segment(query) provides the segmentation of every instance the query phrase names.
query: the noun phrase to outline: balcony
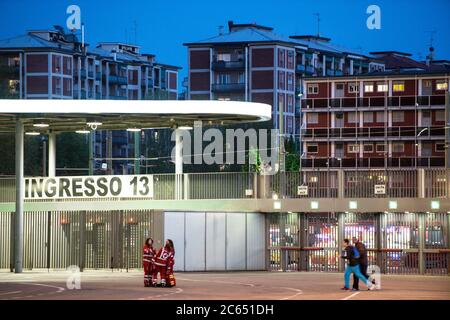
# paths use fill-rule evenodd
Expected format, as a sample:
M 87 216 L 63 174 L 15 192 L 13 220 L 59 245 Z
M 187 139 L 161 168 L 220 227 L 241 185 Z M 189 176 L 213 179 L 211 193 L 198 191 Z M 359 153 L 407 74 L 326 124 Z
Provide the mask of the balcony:
M 303 170 L 319 170 L 327 168 L 340 168 L 348 170 L 352 170 L 356 167 L 361 168 L 358 170 L 370 170 L 378 168 L 383 168 L 394 169 L 396 168 L 404 170 L 416 167 L 421 168 L 430 168 L 430 170 L 436 170 L 445 166 L 445 157 L 389 157 L 385 157 L 377 157 L 363 158 L 337 157 L 333 158 L 323 157 L 313 157 L 301 159 L 301 166 Z
M 304 99 L 302 101 L 302 109 L 324 109 L 331 108 L 346 109 L 344 108 L 352 109 L 357 107 L 361 108 L 384 109 L 386 106 L 393 109 L 402 107 L 403 109 L 408 108 L 426 108 L 445 107 L 445 95 L 435 95 L 433 96 L 413 96 L 381 97 L 333 98 L 328 99 L 324 98 Z
M 228 83 L 226 84 L 213 84 L 212 87 L 212 91 L 215 92 L 221 93 L 228 92 L 240 92 L 245 90 L 245 84 L 243 83 Z
M 102 72 L 96 72 L 96 74 L 95 79 L 99 81 L 102 79 Z
M 125 96 L 120 96 L 110 95 L 109 98 L 109 100 L 127 100 L 127 97 Z
M 79 69 L 75 68 L 74 71 L 74 75 L 75 77 L 79 77 L 83 79 L 86 78 L 86 73 L 87 75 L 86 69 Z
M 212 62 L 212 69 L 216 71 L 233 70 L 242 70 L 245 68 L 245 64 L 243 60 L 227 61 L 217 61 L 217 60 Z
M 109 79 L 108 79 L 110 84 L 125 85 L 127 85 L 128 81 L 127 77 L 125 76 L 109 75 Z
M 0 65 L 0 77 L 5 78 L 12 80 L 16 80 L 19 79 L 20 73 L 19 75 L 19 70 L 20 70 L 19 66 L 14 66 L 16 65 L 11 66 L 5 65 Z
M 320 128 L 303 128 L 301 131 L 301 139 L 304 141 L 325 141 L 329 140 L 334 141 L 355 141 L 356 138 L 361 141 L 366 140 L 366 141 L 383 139 L 386 137 L 387 140 L 414 140 L 441 139 L 445 139 L 445 129 L 441 127 L 424 127 L 404 126 L 396 126 L 394 127 L 361 127 Z

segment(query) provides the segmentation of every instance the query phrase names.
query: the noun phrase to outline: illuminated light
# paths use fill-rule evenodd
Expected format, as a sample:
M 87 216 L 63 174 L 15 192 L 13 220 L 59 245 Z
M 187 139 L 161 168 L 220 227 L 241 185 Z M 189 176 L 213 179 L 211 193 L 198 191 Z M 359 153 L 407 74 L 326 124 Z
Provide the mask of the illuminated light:
M 272 198 L 274 200 L 278 200 L 278 195 L 275 193 L 273 193 Z
M 41 133 L 34 131 L 30 131 L 32 132 L 26 132 L 25 135 L 34 136 L 39 136 L 40 134 Z
M 102 122 L 93 120 L 94 121 L 89 121 L 85 123 L 89 126 L 100 126 L 104 124 Z
M 142 130 L 139 128 L 129 128 L 127 129 L 126 130 L 126 131 L 131 132 L 139 132 Z
M 310 204 L 310 208 L 313 209 L 319 209 L 319 202 L 317 201 L 311 201 Z
M 37 122 L 32 125 L 35 127 L 40 128 L 44 128 L 49 127 L 49 124 L 47 123 L 41 122 Z
M 432 200 L 434 201 L 431 201 L 431 209 L 435 210 L 440 209 L 440 202 L 436 200 Z
M 357 209 L 357 201 L 349 201 L 349 209 Z
M 281 202 L 279 201 L 275 201 L 273 204 L 273 208 L 277 210 L 280 210 L 281 208 Z
M 390 201 L 389 202 L 389 209 L 397 209 L 398 207 L 397 201 L 393 200 L 392 200 Z
M 83 129 L 85 130 L 76 130 L 75 132 L 78 134 L 89 134 L 90 132 L 91 131 L 87 130 Z
M 194 128 L 190 126 L 181 126 L 179 127 L 178 128 L 178 129 L 183 130 L 191 130 Z

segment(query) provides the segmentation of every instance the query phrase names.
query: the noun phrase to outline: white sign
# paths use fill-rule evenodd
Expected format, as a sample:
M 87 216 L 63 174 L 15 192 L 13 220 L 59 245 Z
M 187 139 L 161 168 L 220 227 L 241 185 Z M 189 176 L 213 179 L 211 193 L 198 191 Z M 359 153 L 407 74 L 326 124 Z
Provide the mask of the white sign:
M 384 185 L 375 185 L 374 188 L 374 192 L 376 195 L 379 194 L 386 194 L 386 186 Z
M 307 196 L 308 194 L 308 186 L 298 186 L 297 193 L 298 195 L 303 196 Z
M 25 179 L 25 199 L 50 199 L 73 198 L 97 198 L 122 197 L 153 198 L 153 175 L 129 175 L 111 176 L 84 176 L 50 177 L 37 177 Z

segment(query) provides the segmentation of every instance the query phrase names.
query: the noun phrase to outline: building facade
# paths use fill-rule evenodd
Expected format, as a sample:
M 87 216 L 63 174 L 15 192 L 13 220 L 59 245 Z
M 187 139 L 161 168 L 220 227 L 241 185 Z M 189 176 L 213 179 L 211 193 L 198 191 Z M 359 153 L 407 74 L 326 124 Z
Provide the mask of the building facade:
M 260 102 L 272 105 L 273 109 L 273 126 L 279 129 L 281 120 L 284 134 L 298 137 L 300 128 L 299 101 L 302 90 L 301 79 L 306 76 L 349 75 L 364 73 L 377 70 L 384 70 L 384 65 L 373 57 L 361 54 L 340 48 L 330 43 L 330 39 L 318 36 L 296 36 L 286 37 L 276 34 L 272 28 L 255 24 L 236 24 L 231 21 L 228 23 L 229 33 L 224 33 L 221 28 L 219 35 L 202 41 L 186 43 L 188 50 L 188 99 L 238 100 Z
M 87 45 L 83 47 L 74 34 L 67 34 L 61 28 L 56 30 L 44 30 L 30 31 L 23 35 L 0 41 L 0 93 L 3 98 L 32 99 L 108 99 L 112 100 L 167 99 L 177 100 L 178 96 L 178 67 L 159 63 L 153 54 L 141 54 L 139 46 L 120 43 L 100 43 L 94 49 Z M 115 158 L 132 158 L 141 156 L 140 150 L 155 137 L 149 130 L 138 138 L 134 133 L 120 132 L 110 132 L 98 130 L 92 136 L 93 159 L 97 159 L 92 166 L 93 172 L 122 173 L 136 172 L 133 161 L 111 160 Z M 139 148 L 134 147 L 140 142 Z
M 448 116 L 446 96 L 448 92 L 450 78 L 448 73 L 419 72 L 381 73 L 348 77 L 304 78 L 304 94 L 302 100 L 302 167 L 421 167 L 444 167 L 448 142 L 446 136 L 446 127 L 448 123 Z

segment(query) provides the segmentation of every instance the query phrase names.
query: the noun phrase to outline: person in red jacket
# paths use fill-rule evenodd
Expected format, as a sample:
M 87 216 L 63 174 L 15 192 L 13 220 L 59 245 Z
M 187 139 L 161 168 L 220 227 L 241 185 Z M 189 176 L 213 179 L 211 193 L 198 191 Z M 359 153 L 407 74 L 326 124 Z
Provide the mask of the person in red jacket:
M 173 240 L 167 239 L 164 247 L 159 250 L 155 257 L 155 266 L 153 274 L 153 285 L 155 286 L 157 282 L 157 275 L 159 271 L 161 280 L 161 286 L 164 287 L 166 286 L 166 280 L 167 276 L 173 272 L 174 260 L 175 251 L 174 249 Z
M 154 263 L 155 251 L 153 247 L 153 239 L 151 238 L 147 238 L 144 245 L 143 250 L 143 256 L 144 278 L 144 286 L 146 287 L 150 287 L 153 283 L 152 279 L 152 275 L 154 271 Z

